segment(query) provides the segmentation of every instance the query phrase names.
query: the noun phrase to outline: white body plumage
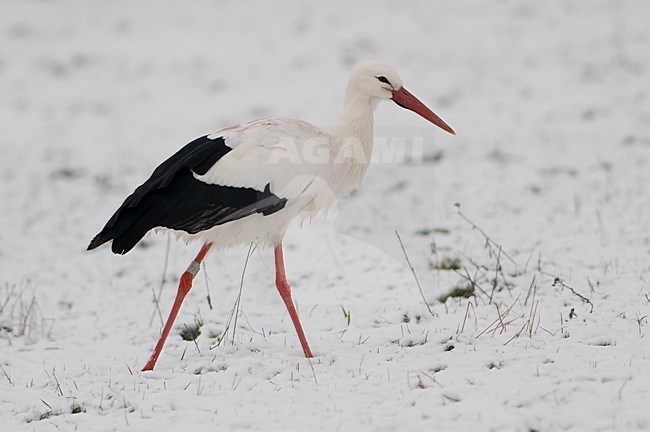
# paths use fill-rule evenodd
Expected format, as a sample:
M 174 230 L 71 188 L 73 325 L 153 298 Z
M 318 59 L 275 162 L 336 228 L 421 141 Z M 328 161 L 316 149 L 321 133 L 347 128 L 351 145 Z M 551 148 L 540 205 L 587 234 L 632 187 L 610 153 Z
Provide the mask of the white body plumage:
M 252 242 L 271 245 L 279 245 L 292 220 L 298 218 L 303 220 L 328 211 L 339 197 L 349 193 L 360 186 L 371 159 L 373 143 L 373 113 L 379 101 L 391 99 L 399 105 L 415 112 L 449 132 L 454 133 L 447 125 L 403 87 L 401 79 L 391 67 L 376 61 L 359 64 L 352 72 L 347 86 L 343 112 L 336 126 L 327 131 L 300 120 L 279 117 L 262 119 L 222 129 L 190 143 L 158 167 L 151 177 L 128 198 L 102 231 L 91 243 L 90 249 L 112 239 L 114 253 L 126 253 L 151 229 L 172 229 L 187 241 L 199 238 L 219 249 Z

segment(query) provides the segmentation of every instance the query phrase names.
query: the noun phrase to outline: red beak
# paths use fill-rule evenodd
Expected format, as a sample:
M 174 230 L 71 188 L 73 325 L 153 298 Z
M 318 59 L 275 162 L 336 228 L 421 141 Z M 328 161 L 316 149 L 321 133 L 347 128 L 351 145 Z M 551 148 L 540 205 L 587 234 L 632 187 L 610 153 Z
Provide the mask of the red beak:
M 399 89 L 391 91 L 393 95 L 391 99 L 397 104 L 402 107 L 411 110 L 432 123 L 453 135 L 455 135 L 453 129 L 449 126 L 439 117 L 428 108 L 418 99 L 403 87 Z

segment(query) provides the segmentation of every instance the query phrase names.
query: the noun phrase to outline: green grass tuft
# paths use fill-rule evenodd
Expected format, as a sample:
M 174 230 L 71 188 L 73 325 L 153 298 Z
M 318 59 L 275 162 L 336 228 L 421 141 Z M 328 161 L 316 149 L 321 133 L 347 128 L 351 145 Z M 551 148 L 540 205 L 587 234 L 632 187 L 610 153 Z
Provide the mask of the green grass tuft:
M 200 328 L 203 326 L 203 322 L 201 318 L 195 317 L 194 319 L 194 323 L 190 324 L 183 324 L 183 325 L 180 331 L 180 335 L 183 340 L 188 341 L 194 341 L 200 336 L 201 332 Z
M 415 232 L 416 235 L 423 236 L 428 236 L 434 234 L 443 234 L 445 235 L 450 233 L 450 229 L 444 228 L 439 227 L 437 228 L 423 228 L 416 231 Z
M 460 270 L 461 266 L 461 259 L 458 257 L 453 258 L 449 257 L 444 257 L 438 262 L 432 262 L 429 267 L 434 270 Z
M 73 414 L 77 414 L 85 412 L 85 411 L 80 405 L 74 404 L 72 406 L 71 413 Z
M 349 308 L 347 311 L 342 305 L 341 307 L 344 317 L 346 320 L 348 327 L 350 324 L 351 318 L 351 314 Z
M 471 284 L 466 284 L 468 285 L 458 286 L 453 288 L 450 292 L 439 297 L 438 299 L 442 304 L 449 298 L 467 298 L 474 295 L 474 286 Z

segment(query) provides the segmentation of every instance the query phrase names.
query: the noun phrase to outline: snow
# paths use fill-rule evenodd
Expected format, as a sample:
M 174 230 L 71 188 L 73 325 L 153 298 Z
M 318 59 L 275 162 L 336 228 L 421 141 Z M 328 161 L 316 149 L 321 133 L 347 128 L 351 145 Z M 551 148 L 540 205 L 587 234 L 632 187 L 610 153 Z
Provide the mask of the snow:
M 650 98 L 647 85 L 650 65 L 649 6 L 643 0 L 531 2 L 510 0 L 475 2 L 211 2 L 5 1 L 0 19 L 1 219 L 0 247 L 0 421 L 7 430 L 341 430 L 649 430 L 650 346 L 647 342 L 650 287 Z M 290 229 L 284 244 L 287 272 L 306 333 L 316 357 L 307 362 L 273 282 L 273 259 L 269 250 L 253 251 L 245 276 L 236 331 L 215 348 L 238 295 L 247 246 L 209 254 L 206 265 L 213 310 L 206 300 L 205 271 L 199 274 L 154 372 L 140 373 L 162 327 L 151 294 L 160 288 L 168 237 L 154 234 L 127 256 L 113 256 L 106 247 L 89 253 L 84 248 L 121 202 L 166 157 L 192 139 L 222 127 L 269 115 L 291 116 L 325 126 L 337 121 L 348 73 L 357 61 L 375 57 L 396 67 L 407 88 L 457 130 L 454 138 L 393 104 L 382 104 L 376 115 L 377 154 L 360 192 L 338 204 L 326 220 Z M 199 247 L 172 240 L 160 310 L 167 315 L 178 278 Z M 455 272 L 430 268 L 444 258 L 457 258 L 487 293 L 435 301 L 465 279 Z M 396 237 L 397 229 L 435 316 L 429 314 Z M 502 249 L 497 289 L 490 289 L 497 260 L 474 224 Z M 179 331 L 199 317 L 204 323 L 196 343 L 181 339 Z

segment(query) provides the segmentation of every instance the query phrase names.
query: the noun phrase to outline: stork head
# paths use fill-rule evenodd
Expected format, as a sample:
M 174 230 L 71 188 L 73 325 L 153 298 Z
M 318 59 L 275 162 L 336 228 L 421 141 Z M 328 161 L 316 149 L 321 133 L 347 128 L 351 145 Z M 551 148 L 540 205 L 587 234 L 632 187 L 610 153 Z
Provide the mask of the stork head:
M 428 108 L 419 100 L 404 88 L 401 78 L 393 68 L 381 62 L 372 60 L 358 64 L 354 69 L 351 74 L 348 86 L 348 91 L 352 91 L 356 93 L 361 93 L 367 96 L 372 100 L 385 100 L 390 99 L 398 105 L 414 112 L 437 126 L 450 133 L 455 135 L 455 132 L 439 117 Z

